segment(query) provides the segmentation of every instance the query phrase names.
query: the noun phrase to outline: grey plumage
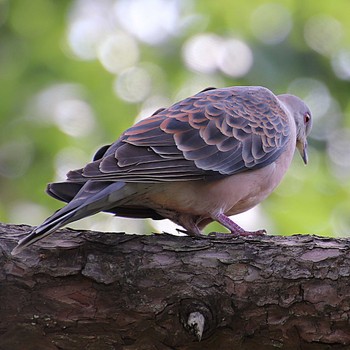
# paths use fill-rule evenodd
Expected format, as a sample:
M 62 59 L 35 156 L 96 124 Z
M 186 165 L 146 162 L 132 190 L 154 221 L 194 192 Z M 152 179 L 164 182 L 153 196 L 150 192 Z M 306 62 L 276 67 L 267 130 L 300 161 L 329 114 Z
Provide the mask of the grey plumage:
M 49 184 L 47 191 L 52 196 L 69 204 L 55 213 L 20 242 L 14 253 L 18 253 L 22 249 L 70 222 L 101 211 L 111 212 L 119 216 L 140 218 L 149 217 L 155 219 L 169 218 L 184 227 L 188 234 L 200 235 L 203 227 L 215 219 L 233 232 L 242 235 L 244 231 L 226 217 L 248 209 L 263 200 L 279 183 L 288 167 L 296 146 L 307 163 L 307 137 L 311 128 L 311 113 L 303 101 L 292 95 L 275 95 L 264 87 L 230 87 L 219 89 L 210 88 L 164 109 L 160 109 L 151 116 L 139 122 L 124 132 L 116 142 L 97 151 L 92 161 L 83 168 L 68 173 L 66 182 Z M 268 181 L 263 178 L 267 174 L 272 178 Z M 254 186 L 248 185 L 254 178 Z M 261 183 L 255 190 L 255 182 Z

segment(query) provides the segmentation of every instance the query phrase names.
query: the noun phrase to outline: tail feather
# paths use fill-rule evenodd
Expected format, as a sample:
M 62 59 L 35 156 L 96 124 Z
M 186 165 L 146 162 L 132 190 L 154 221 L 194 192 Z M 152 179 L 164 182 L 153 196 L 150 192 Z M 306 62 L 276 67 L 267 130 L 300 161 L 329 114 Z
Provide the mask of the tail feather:
M 60 182 L 56 183 L 52 183 L 48 184 L 46 191 L 48 194 L 54 198 L 67 203 L 71 201 L 74 198 L 84 185 L 84 183 L 66 182 Z
M 107 210 L 115 206 L 117 201 L 124 199 L 128 194 L 128 192 L 124 182 L 89 182 L 83 186 L 74 199 L 47 219 L 40 225 L 30 232 L 30 234 L 19 241 L 18 245 L 12 250 L 12 255 L 15 255 L 19 253 L 25 248 L 52 233 L 61 227 L 67 224 L 88 216 L 95 214 L 100 211 Z M 125 188 L 126 191 L 121 190 Z

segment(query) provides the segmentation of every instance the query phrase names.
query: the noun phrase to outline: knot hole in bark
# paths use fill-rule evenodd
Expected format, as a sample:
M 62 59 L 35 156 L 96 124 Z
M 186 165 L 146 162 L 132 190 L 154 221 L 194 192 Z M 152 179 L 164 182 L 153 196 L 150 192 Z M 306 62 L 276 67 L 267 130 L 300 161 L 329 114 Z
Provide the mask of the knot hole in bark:
M 190 298 L 186 299 L 182 299 L 180 303 L 180 309 L 179 311 L 180 321 L 186 330 L 192 334 L 196 336 L 197 340 L 199 341 L 203 338 L 203 334 L 206 338 L 216 328 L 217 324 L 216 319 L 214 316 L 213 308 L 209 305 L 201 300 Z

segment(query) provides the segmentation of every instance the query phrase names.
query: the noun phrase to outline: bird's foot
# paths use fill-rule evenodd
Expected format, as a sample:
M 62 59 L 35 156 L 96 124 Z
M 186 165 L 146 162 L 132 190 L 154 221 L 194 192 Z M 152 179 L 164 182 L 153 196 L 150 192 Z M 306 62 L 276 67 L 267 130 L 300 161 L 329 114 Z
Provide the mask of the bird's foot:
M 226 232 L 210 232 L 206 237 L 213 239 L 224 240 L 236 238 L 239 236 L 233 234 L 229 232 L 225 233 Z
M 263 230 L 251 231 L 244 231 L 246 230 L 238 231 L 232 231 L 228 233 L 218 232 L 212 232 L 208 234 L 208 237 L 216 239 L 227 239 L 240 237 L 257 236 L 265 235 L 266 234 L 266 230 L 262 229 Z
M 222 232 L 211 232 L 208 234 L 195 234 L 191 232 L 185 230 L 177 229 L 178 233 L 183 233 L 189 236 L 202 239 L 212 239 L 225 240 L 232 239 L 240 237 L 259 236 L 265 235 L 266 234 L 266 230 L 262 229 L 263 230 L 253 231 L 243 231 L 245 230 L 240 231 Z
M 213 232 L 208 234 L 204 234 L 200 232 L 196 232 L 185 230 L 180 229 L 176 228 L 177 232 L 181 234 L 185 234 L 189 236 L 194 238 L 205 239 L 211 239 L 215 238 L 220 239 L 226 239 L 233 238 L 231 237 L 233 236 L 228 233 Z
M 263 230 L 251 231 L 247 231 L 234 222 L 228 217 L 222 213 L 215 215 L 215 220 L 217 221 L 225 227 L 230 230 L 230 234 L 229 235 L 233 237 L 238 237 L 243 236 L 241 237 L 252 236 L 260 236 L 266 234 L 266 230 L 262 229 Z
M 244 231 L 246 230 L 235 232 L 231 232 L 231 234 L 238 236 L 261 236 L 266 234 L 268 232 L 264 229 L 260 229 L 262 230 L 252 231 Z

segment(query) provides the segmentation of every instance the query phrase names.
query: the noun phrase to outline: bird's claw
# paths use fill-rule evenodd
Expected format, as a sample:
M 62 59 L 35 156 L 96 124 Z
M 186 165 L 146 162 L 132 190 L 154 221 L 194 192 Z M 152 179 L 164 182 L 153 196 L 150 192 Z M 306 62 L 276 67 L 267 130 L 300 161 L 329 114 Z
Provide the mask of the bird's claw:
M 243 236 L 261 236 L 266 234 L 268 232 L 264 229 L 260 229 L 262 230 L 252 231 L 248 231 L 236 232 L 238 233 L 234 232 L 233 233 L 234 235 Z
M 268 232 L 264 229 L 263 229 L 255 231 L 244 231 L 246 230 L 238 231 L 233 231 L 225 233 L 223 232 L 211 232 L 207 235 L 203 234 L 194 234 L 188 231 L 180 229 L 175 229 L 180 233 L 188 235 L 193 237 L 205 239 L 220 239 L 224 240 L 236 238 L 240 237 L 259 236 L 265 235 Z
M 228 239 L 240 237 L 259 236 L 265 235 L 268 232 L 264 229 L 260 230 L 254 231 L 243 231 L 245 230 L 239 231 L 232 231 L 229 233 L 216 232 L 212 232 L 208 234 L 208 237 L 216 239 Z
M 231 239 L 239 237 L 238 236 L 234 234 L 221 232 L 211 232 L 205 237 L 213 239 L 220 239 L 224 240 Z

